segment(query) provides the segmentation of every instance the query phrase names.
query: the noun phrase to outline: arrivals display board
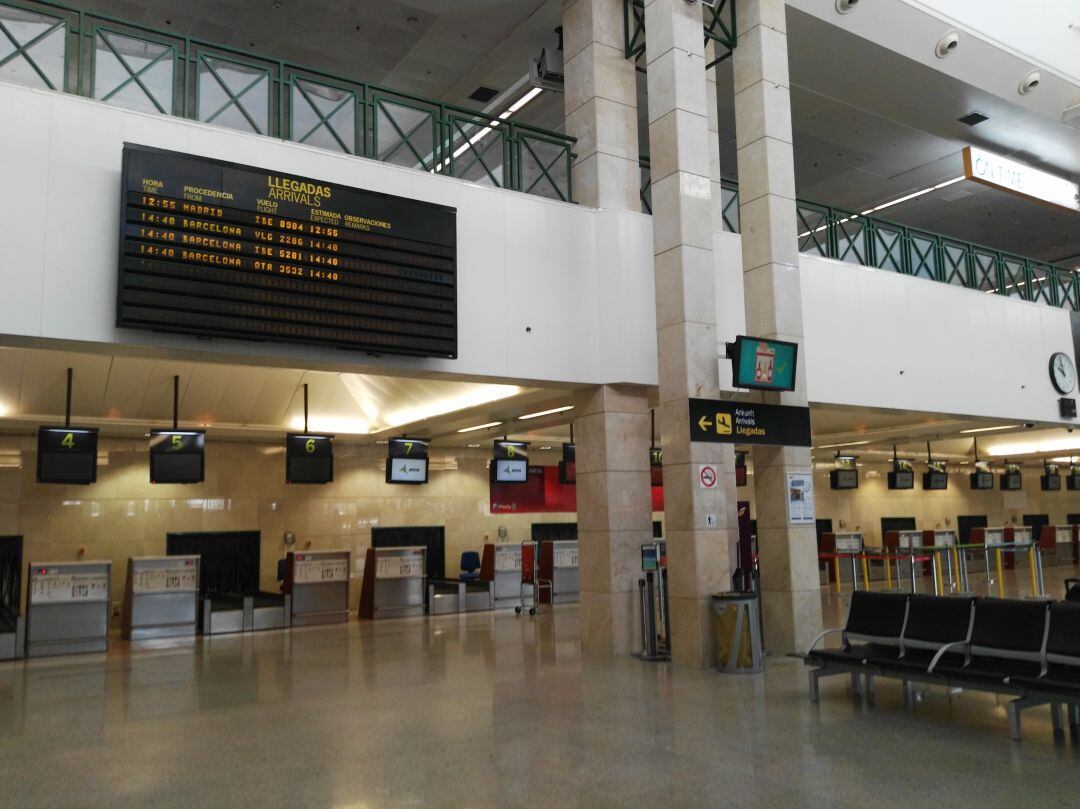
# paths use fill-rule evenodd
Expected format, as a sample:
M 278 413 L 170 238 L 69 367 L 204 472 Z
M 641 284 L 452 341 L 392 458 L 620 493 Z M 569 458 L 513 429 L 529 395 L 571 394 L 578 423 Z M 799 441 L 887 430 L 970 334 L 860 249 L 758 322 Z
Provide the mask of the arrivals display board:
M 209 336 L 316 344 L 371 353 L 456 358 L 457 350 L 456 210 L 451 208 L 277 172 L 128 144 L 124 146 L 117 326 Z

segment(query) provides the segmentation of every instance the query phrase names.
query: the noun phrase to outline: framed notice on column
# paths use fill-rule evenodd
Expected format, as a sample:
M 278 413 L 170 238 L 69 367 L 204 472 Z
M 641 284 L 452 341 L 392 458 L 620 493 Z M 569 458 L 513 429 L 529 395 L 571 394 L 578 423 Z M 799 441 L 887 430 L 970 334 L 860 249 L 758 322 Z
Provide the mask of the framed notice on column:
M 815 525 L 815 517 L 812 473 L 808 472 L 787 473 L 787 496 L 789 525 Z

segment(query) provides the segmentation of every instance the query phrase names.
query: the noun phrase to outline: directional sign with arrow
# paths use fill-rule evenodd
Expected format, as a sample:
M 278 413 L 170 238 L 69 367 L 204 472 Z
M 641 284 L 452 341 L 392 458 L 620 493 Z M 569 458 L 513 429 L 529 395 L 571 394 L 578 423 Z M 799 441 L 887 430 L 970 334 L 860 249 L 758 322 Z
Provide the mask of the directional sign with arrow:
M 691 441 L 698 442 L 750 444 L 785 446 L 811 446 L 809 408 L 717 400 L 689 399 L 689 416 L 691 428 Z

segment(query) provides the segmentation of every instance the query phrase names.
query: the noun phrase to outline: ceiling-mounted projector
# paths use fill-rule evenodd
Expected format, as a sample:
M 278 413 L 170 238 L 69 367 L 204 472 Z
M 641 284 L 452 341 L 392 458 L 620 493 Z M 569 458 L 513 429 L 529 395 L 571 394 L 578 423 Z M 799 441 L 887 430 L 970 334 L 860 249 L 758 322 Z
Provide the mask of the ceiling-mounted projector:
M 529 69 L 530 81 L 533 86 L 562 93 L 565 84 L 562 35 L 562 27 L 557 27 L 551 42 L 541 50 L 539 57 L 531 59 Z

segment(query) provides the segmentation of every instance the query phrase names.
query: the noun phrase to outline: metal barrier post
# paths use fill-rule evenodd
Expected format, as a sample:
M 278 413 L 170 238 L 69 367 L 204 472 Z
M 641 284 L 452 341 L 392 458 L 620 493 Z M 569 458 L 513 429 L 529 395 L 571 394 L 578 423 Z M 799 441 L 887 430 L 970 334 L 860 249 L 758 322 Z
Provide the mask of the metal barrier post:
M 935 589 L 935 595 L 943 595 L 943 587 L 941 569 L 938 560 L 938 555 L 936 551 L 931 551 L 930 556 Z
M 1003 559 L 1002 550 L 999 548 L 995 550 L 995 560 L 997 580 L 998 597 L 1004 598 L 1003 566 Z
M 852 569 L 853 583 L 853 591 L 857 591 L 859 588 L 859 578 L 857 558 L 855 554 L 851 554 L 850 557 Z
M 917 593 L 916 564 L 915 554 L 910 554 L 910 577 L 912 588 L 912 593 Z
M 865 553 L 860 556 L 863 577 L 865 589 L 869 591 L 871 589 L 870 584 L 869 563 Z
M 1029 564 L 1029 569 L 1033 595 L 1039 595 L 1040 593 L 1036 560 L 1036 556 L 1037 546 L 1033 544 L 1028 548 Z
M 834 573 L 834 579 L 835 590 L 838 594 L 842 592 L 841 585 L 841 569 L 839 556 L 837 555 L 833 557 Z
M 893 587 L 893 579 L 891 561 L 886 552 L 886 554 L 883 563 L 885 569 L 887 589 L 892 591 Z

